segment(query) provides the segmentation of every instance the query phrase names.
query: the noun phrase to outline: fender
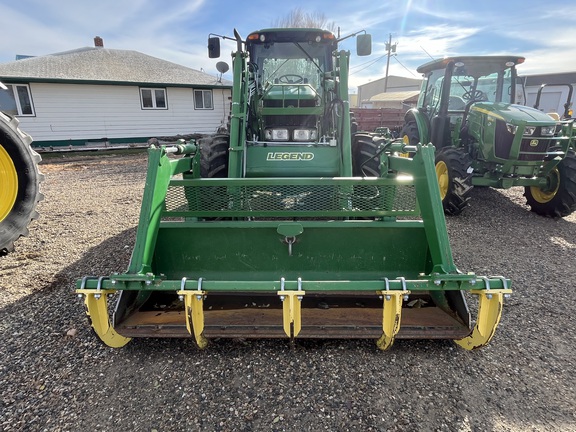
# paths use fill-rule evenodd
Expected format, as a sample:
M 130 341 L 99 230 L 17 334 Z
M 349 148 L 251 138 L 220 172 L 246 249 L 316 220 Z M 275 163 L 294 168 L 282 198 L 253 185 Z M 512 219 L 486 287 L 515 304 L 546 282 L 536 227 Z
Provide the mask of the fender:
M 406 124 L 411 121 L 414 121 L 416 124 L 419 132 L 420 138 L 420 142 L 423 144 L 430 142 L 429 123 L 428 117 L 417 108 L 412 108 L 406 112 L 404 122 Z

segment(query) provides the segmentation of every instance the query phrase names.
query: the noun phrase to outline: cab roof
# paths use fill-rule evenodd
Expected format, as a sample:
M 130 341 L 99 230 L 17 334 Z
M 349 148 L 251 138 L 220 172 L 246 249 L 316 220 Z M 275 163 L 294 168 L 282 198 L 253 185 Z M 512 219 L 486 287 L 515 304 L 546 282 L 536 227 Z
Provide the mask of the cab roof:
M 417 68 L 418 73 L 426 74 L 432 71 L 443 69 L 451 62 L 458 63 L 462 63 L 469 71 L 468 75 L 473 76 L 477 75 L 481 76 L 484 75 L 520 64 L 524 62 L 525 58 L 520 56 L 506 55 L 508 56 L 454 56 L 432 61 L 422 65 Z M 474 70 L 481 70 L 481 72 L 475 73 L 471 72 Z
M 279 42 L 318 42 L 317 36 L 320 36 L 320 40 L 335 42 L 336 38 L 334 34 L 329 31 L 316 28 L 269 28 L 251 32 L 245 40 L 250 43 Z

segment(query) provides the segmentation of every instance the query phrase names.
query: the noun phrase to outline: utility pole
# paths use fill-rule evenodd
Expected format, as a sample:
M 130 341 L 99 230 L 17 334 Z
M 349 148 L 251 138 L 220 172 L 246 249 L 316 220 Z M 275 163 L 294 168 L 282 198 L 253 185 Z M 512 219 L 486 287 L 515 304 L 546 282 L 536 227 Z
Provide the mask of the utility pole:
M 396 43 L 392 45 L 391 39 L 392 37 L 391 32 L 389 35 L 389 40 L 386 44 L 387 56 L 386 73 L 385 78 L 385 83 L 384 92 L 387 92 L 388 82 L 388 76 L 390 59 L 391 53 L 397 54 L 396 53 L 396 49 L 397 43 Z

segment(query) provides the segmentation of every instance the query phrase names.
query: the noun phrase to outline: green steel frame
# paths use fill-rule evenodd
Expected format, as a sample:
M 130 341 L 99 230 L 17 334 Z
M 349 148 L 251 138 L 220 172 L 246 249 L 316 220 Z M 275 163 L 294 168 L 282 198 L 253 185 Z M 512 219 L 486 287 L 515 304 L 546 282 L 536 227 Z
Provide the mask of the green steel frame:
M 78 282 L 78 288 L 94 289 L 98 286 L 103 289 L 151 291 L 170 291 L 182 288 L 182 278 L 187 277 L 183 288 L 192 288 L 201 278 L 206 291 L 273 291 L 279 289 L 280 278 L 292 275 L 291 279 L 286 278 L 286 289 L 293 289 L 296 285 L 296 274 L 303 280 L 308 291 L 372 291 L 383 288 L 386 279 L 390 289 L 407 289 L 414 291 L 473 290 L 478 279 L 473 273 L 461 274 L 454 265 L 433 166 L 434 148 L 429 145 L 419 147 L 412 159 L 390 155 L 383 156 L 392 170 L 406 174 L 400 178 L 337 178 L 333 179 L 297 178 L 267 179 L 201 179 L 179 180 L 173 178 L 198 166 L 197 153 L 178 159 L 169 158 L 165 148 L 150 148 L 148 171 L 134 250 L 127 272 L 111 276 L 99 282 L 95 279 Z M 420 219 L 398 220 L 393 210 L 378 209 L 356 213 L 353 208 L 334 211 L 330 220 L 308 220 L 315 212 L 303 213 L 304 221 L 290 222 L 304 232 L 303 237 L 314 232 L 313 242 L 323 243 L 324 260 L 320 259 L 304 273 L 305 261 L 288 255 L 287 248 L 281 244 L 283 228 L 292 215 L 288 213 L 281 219 L 274 220 L 275 213 L 263 216 L 257 212 L 237 211 L 224 209 L 217 213 L 191 213 L 185 210 L 167 212 L 165 201 L 168 189 L 176 184 L 189 190 L 210 186 L 225 186 L 232 189 L 255 185 L 263 188 L 283 184 L 317 185 L 340 184 L 344 189 L 368 183 L 372 185 L 414 185 Z M 254 262 L 264 258 L 271 249 L 283 250 L 285 262 L 299 261 L 301 267 L 277 263 L 278 270 L 274 272 L 269 261 L 260 271 L 241 264 L 246 258 L 221 262 L 214 260 L 223 251 L 216 245 L 227 238 L 226 249 L 255 254 Z M 367 256 L 376 253 L 388 258 L 359 266 L 350 259 L 363 253 Z M 490 287 L 497 288 L 510 287 L 510 280 L 495 277 L 490 279 Z M 183 258 L 202 251 L 211 256 L 204 260 Z M 339 260 L 325 253 L 338 245 L 340 252 Z M 374 249 L 363 252 L 350 247 L 367 244 Z M 227 220 L 201 220 L 207 216 L 224 218 Z M 414 215 L 415 211 L 399 212 L 399 216 Z M 295 243 L 294 249 L 305 248 L 304 244 Z M 194 269 L 194 262 L 200 263 L 201 271 Z M 227 280 L 218 275 L 234 276 Z M 213 268 L 208 268 L 206 262 L 212 262 Z M 328 240 L 338 235 L 336 242 Z M 401 251 L 407 249 L 409 257 Z M 340 273 L 342 280 L 335 278 Z M 362 219 L 372 215 L 370 220 Z

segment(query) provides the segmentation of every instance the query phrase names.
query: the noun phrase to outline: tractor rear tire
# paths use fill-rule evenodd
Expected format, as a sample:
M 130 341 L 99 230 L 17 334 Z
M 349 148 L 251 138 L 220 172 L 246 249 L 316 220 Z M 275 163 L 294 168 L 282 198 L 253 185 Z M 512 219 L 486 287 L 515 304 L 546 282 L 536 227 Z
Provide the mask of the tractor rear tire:
M 549 176 L 554 176 L 552 183 L 558 186 L 551 191 L 546 191 L 536 187 L 525 187 L 525 191 L 524 195 L 532 211 L 542 216 L 554 218 L 566 217 L 576 210 L 576 156 L 573 150 L 569 150 L 568 154 L 552 171 Z
M 416 122 L 410 121 L 403 126 L 400 136 L 402 139 L 404 144 L 407 145 L 416 146 L 420 141 L 420 136 L 418 128 Z
M 364 133 L 353 135 L 352 153 L 353 175 L 356 176 L 380 177 L 380 162 L 379 157 L 376 156 L 378 151 L 378 145 L 372 141 L 373 135 Z
M 40 184 L 44 177 L 38 170 L 38 164 L 42 158 L 30 146 L 32 138 L 18 128 L 19 121 L 0 112 L 0 248 L 0 256 L 14 250 L 14 243 L 19 237 L 28 235 L 28 224 L 39 216 L 36 210 L 37 204 L 43 197 L 39 190 Z
M 201 139 L 199 143 L 200 147 L 201 165 L 201 177 L 206 178 L 224 178 L 228 177 L 228 165 L 229 143 L 229 135 L 215 135 Z
M 229 154 L 229 135 L 222 135 L 220 134 L 200 139 L 199 141 L 200 153 L 200 174 L 202 178 L 228 178 Z M 228 205 L 228 199 L 225 186 L 218 186 L 220 187 L 201 188 L 201 201 L 203 209 L 211 209 L 217 212 L 226 209 Z M 219 220 L 222 218 L 216 217 L 208 217 L 204 220 Z
M 435 164 L 442 202 L 445 214 L 453 216 L 460 214 L 468 205 L 473 187 L 471 180 L 473 174 L 469 173 L 472 161 L 469 155 L 463 149 L 452 147 L 445 147 L 436 152 Z

